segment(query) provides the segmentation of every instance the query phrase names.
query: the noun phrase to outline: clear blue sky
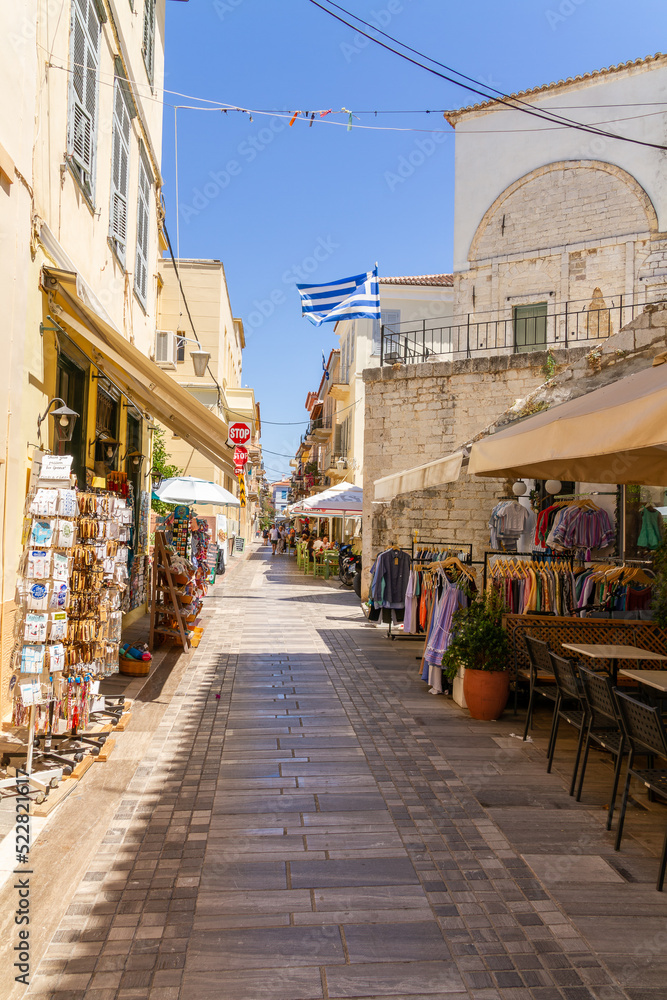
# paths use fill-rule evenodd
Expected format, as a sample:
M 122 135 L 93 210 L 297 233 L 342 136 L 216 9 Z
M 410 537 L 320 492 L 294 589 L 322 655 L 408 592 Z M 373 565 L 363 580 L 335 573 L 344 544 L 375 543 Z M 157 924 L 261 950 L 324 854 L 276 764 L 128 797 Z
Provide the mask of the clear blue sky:
M 180 254 L 184 257 L 220 258 L 224 263 L 234 314 L 244 320 L 247 340 L 242 384 L 252 386 L 261 405 L 265 459 L 269 481 L 289 472 L 289 458 L 306 424 L 305 397 L 321 378 L 321 353 L 334 347 L 333 323 L 316 328 L 301 317 L 296 280 L 328 281 L 369 269 L 377 259 L 381 275 L 448 272 L 452 265 L 454 134 L 440 114 L 361 115 L 359 124 L 451 132 L 436 145 L 426 132 L 353 130 L 325 123 L 346 120 L 340 113 L 312 126 L 273 117 L 184 110 L 178 112 L 178 163 Z M 454 108 L 476 102 L 477 98 L 362 39 L 305 0 L 194 0 L 167 3 L 165 88 L 238 106 L 288 112 L 346 108 L 355 111 L 408 111 Z M 388 33 L 483 82 L 508 93 L 654 53 L 664 47 L 665 11 L 663 0 L 544 0 L 470 0 L 466 4 L 431 0 L 343 0 L 342 5 L 365 19 L 382 24 Z M 165 106 L 163 165 L 168 228 L 176 250 L 174 110 Z M 425 164 L 398 182 L 398 169 L 421 142 Z M 310 279 L 301 269 L 311 267 L 315 249 L 320 260 Z M 167 102 L 193 103 L 166 93 Z

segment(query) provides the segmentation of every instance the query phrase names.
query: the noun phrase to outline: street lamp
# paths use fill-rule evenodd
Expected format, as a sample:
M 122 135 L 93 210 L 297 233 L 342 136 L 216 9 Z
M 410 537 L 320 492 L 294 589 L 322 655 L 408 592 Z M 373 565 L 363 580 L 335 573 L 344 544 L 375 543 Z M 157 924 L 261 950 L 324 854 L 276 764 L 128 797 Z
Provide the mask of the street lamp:
M 38 416 L 37 423 L 38 440 L 41 442 L 41 424 L 49 414 L 54 418 L 54 433 L 56 442 L 67 442 L 72 440 L 74 427 L 79 414 L 67 406 L 65 402 L 60 397 L 56 397 L 50 400 L 44 414 Z M 61 403 L 61 406 L 51 410 L 54 403 Z
M 190 338 L 186 338 L 179 335 L 178 339 L 180 343 L 196 343 L 198 349 L 190 351 L 190 356 L 192 360 L 196 377 L 204 377 L 211 356 L 210 352 L 203 351 L 199 342 Z

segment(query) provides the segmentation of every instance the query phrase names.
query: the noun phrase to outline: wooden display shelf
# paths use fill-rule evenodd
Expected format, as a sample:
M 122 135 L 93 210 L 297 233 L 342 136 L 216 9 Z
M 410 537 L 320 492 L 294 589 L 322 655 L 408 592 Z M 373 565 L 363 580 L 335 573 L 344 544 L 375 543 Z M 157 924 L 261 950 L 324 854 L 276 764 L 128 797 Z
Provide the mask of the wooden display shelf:
M 167 551 L 164 531 L 155 531 L 155 541 L 151 603 L 151 612 L 149 646 L 152 651 L 154 647 L 154 638 L 156 634 L 165 635 L 173 635 L 180 638 L 184 650 L 190 649 L 190 638 L 184 620 L 185 609 L 188 605 L 182 606 L 179 601 L 179 588 L 174 579 L 176 574 Z M 167 628 L 160 625 L 159 618 L 166 613 L 177 622 L 177 628 Z M 168 594 L 170 599 L 162 604 L 158 602 L 158 594 Z

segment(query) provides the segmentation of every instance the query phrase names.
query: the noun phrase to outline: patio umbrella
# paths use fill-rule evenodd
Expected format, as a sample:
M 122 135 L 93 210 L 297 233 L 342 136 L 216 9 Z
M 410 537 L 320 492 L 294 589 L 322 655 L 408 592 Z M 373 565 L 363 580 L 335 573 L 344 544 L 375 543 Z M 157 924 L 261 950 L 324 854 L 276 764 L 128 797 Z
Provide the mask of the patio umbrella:
M 362 512 L 363 492 L 362 488 L 349 483 L 340 483 L 314 496 L 306 498 L 293 508 L 293 513 L 301 513 L 309 515 L 326 517 L 330 516 L 337 517 L 360 515 Z
M 233 506 L 240 507 L 240 501 L 231 493 L 217 484 L 204 480 L 192 477 L 176 477 L 164 480 L 156 491 L 158 498 L 165 503 L 191 505 L 200 504 L 204 505 Z

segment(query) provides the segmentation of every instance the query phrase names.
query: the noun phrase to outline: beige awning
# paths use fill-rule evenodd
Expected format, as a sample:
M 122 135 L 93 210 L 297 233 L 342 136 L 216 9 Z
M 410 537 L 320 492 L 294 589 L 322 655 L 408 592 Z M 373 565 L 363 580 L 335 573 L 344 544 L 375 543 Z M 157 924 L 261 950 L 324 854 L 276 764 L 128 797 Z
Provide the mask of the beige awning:
M 468 470 L 472 474 L 495 477 L 520 477 L 614 484 L 667 485 L 667 365 L 660 365 L 627 377 L 533 416 L 480 440 L 473 445 Z
M 229 475 L 234 476 L 231 450 L 227 445 L 227 425 L 131 343 L 114 327 L 103 309 L 97 310 L 75 272 L 44 266 L 42 285 L 62 311 L 56 317 L 69 331 L 82 350 L 90 355 L 101 372 L 108 375 L 140 407 Z
M 390 500 L 400 494 L 448 484 L 458 480 L 464 455 L 460 450 L 437 460 L 375 480 L 375 501 Z

